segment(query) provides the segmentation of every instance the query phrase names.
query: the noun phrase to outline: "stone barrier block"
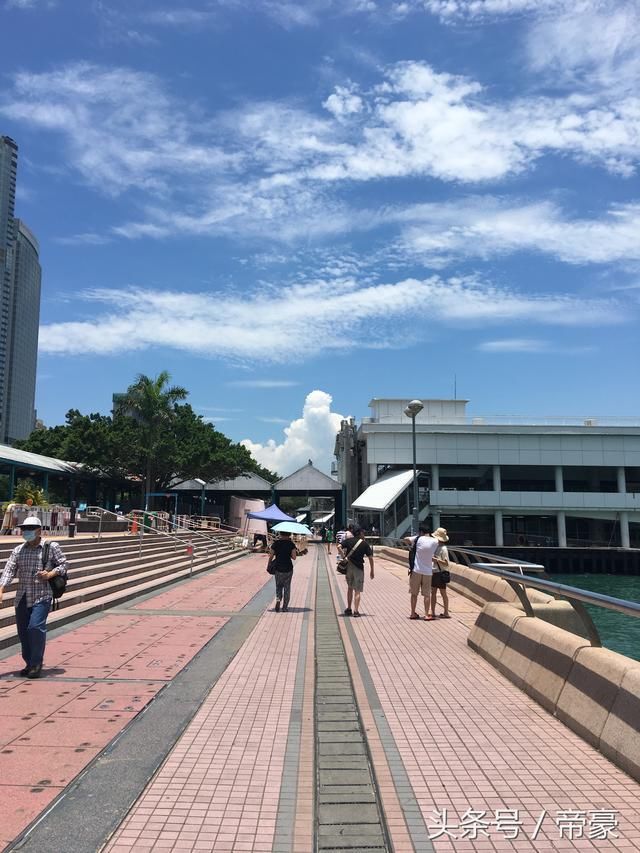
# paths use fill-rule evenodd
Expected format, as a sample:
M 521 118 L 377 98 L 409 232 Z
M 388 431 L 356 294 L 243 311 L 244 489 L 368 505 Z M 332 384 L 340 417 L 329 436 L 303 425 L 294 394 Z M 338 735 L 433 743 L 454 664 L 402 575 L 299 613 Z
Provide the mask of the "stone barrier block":
M 556 711 L 557 717 L 592 745 L 598 747 L 605 724 L 616 699 L 625 673 L 638 664 L 629 658 L 606 649 L 589 647 L 579 650 L 570 673 L 558 699 Z
M 526 673 L 523 689 L 549 712 L 554 712 L 560 695 L 579 650 L 590 646 L 589 642 L 565 630 L 546 623 L 538 626 L 541 630 L 534 632 L 534 625 L 538 620 L 529 619 L 518 624 L 518 628 L 530 636 L 538 634 L 538 643 Z
M 539 645 L 548 626 L 540 620 L 533 617 L 522 616 L 514 625 L 508 643 L 496 665 L 499 671 L 518 687 L 524 689 L 531 664 L 537 653 Z M 523 612 L 513 608 L 517 612 Z
M 542 604 L 532 603 L 532 608 L 536 616 L 546 622 L 574 635 L 583 638 L 588 638 L 586 629 L 580 617 L 570 604 L 571 603 L 565 601 L 552 599 L 549 603 Z
M 524 618 L 522 612 L 508 604 L 497 602 L 486 604 L 471 630 L 467 640 L 468 645 L 495 666 L 497 666 L 510 639 L 513 627 L 519 619 Z
M 600 751 L 640 782 L 640 664 L 634 661 L 632 666 L 624 673 L 618 692 L 605 723 L 600 739 Z

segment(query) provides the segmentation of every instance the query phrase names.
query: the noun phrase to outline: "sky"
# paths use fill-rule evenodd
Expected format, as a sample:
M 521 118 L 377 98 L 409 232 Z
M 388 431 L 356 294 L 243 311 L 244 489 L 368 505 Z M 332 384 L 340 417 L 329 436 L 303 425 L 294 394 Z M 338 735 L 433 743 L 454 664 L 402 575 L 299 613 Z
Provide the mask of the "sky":
M 470 416 L 638 416 L 640 285 L 640 5 L 634 0 L 142 0 L 0 0 L 0 130 L 20 145 L 16 212 L 40 239 L 43 279 L 36 407 L 46 426 L 62 423 L 68 408 L 109 413 L 112 392 L 125 390 L 138 373 L 170 372 L 173 383 L 187 387 L 193 408 L 237 442 L 244 440 L 259 462 L 285 476 L 311 459 L 327 472 L 341 417 L 367 417 L 372 397 L 466 398 Z

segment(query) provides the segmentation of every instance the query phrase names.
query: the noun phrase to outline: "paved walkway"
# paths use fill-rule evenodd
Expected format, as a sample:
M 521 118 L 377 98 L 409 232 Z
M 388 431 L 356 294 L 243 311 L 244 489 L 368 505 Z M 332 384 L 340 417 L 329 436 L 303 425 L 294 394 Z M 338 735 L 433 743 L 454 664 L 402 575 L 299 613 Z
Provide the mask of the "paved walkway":
M 276 614 L 264 571 L 265 557 L 251 556 L 62 635 L 49 643 L 47 679 L 29 684 L 6 675 L 0 679 L 0 721 L 5 747 L 0 754 L 0 779 L 6 803 L 23 790 L 20 818 L 1 825 L 8 841 L 94 757 L 95 761 L 20 848 L 40 852 L 56 849 L 55 828 L 94 826 L 87 809 L 106 796 L 102 841 L 90 835 L 64 850 L 99 850 L 109 831 L 108 853 L 203 850 L 311 853 L 314 848 L 353 851 L 459 851 L 640 850 L 640 786 L 510 683 L 465 644 L 479 608 L 452 593 L 452 620 L 409 621 L 406 570 L 378 559 L 375 581 L 366 580 L 361 619 L 335 618 L 344 608 L 344 583 L 318 547 L 296 563 L 290 612 Z M 132 744 L 142 754 L 168 711 L 172 690 L 176 707 L 191 702 L 192 712 L 165 737 L 157 759 L 136 775 L 131 759 Z M 343 770 L 352 770 L 356 734 L 364 735 L 364 752 L 373 766 L 373 786 L 346 784 Z M 116 802 L 90 786 L 116 763 L 123 787 L 132 773 L 128 794 Z M 103 747 L 125 723 L 129 727 L 104 760 Z M 37 760 L 44 748 L 44 762 L 26 778 L 24 755 Z M 221 644 L 236 625 L 244 627 L 231 651 Z M 202 676 L 202 694 L 191 700 L 190 682 Z M 0 672 L 10 673 L 19 662 L 2 661 Z M 323 578 L 316 604 L 316 577 Z M 322 830 L 326 814 L 334 827 Z

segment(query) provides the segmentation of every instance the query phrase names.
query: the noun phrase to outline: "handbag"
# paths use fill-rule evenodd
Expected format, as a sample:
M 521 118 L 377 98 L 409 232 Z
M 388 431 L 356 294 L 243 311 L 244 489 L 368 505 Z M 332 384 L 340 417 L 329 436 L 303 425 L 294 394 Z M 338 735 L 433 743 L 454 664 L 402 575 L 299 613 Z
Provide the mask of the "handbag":
M 274 557 L 269 560 L 267 564 L 266 571 L 271 575 L 275 575 L 276 571 L 276 558 Z
M 437 556 L 440 550 L 439 547 L 434 555 L 434 564 L 438 566 L 437 574 L 444 585 L 449 583 L 451 579 L 451 575 L 449 570 L 445 568 L 440 568 L 439 563 L 440 561 Z M 444 561 L 446 566 L 447 562 Z
M 339 574 L 346 575 L 350 561 L 348 555 L 337 562 L 336 570 Z M 352 555 L 365 541 L 364 539 L 360 539 L 351 551 Z

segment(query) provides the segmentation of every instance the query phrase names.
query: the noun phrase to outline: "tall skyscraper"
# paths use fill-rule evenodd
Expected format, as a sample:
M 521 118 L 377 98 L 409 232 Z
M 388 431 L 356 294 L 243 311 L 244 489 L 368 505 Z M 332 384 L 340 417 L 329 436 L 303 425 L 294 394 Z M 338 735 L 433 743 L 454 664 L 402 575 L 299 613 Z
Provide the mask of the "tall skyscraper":
M 0 310 L 0 443 L 9 443 L 28 436 L 35 426 L 35 391 L 40 303 L 41 270 L 38 258 L 38 242 L 25 224 L 15 217 L 15 199 L 18 151 L 16 143 L 8 137 L 0 136 Z

